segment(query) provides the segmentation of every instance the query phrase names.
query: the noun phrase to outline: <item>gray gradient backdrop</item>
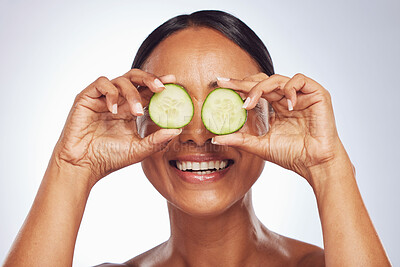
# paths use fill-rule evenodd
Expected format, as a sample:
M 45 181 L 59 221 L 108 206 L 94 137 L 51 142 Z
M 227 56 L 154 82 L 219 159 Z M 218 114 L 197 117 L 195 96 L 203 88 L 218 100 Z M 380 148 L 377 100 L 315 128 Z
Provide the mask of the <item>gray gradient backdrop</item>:
M 0 135 L 0 261 L 4 258 L 31 205 L 53 149 L 61 131 L 76 94 L 101 75 L 113 78 L 128 71 L 138 46 L 155 27 L 173 16 L 202 9 L 218 9 L 230 12 L 243 20 L 263 39 L 271 53 L 277 73 L 290 76 L 300 72 L 314 78 L 331 92 L 340 136 L 357 170 L 357 180 L 369 213 L 394 265 L 400 266 L 399 241 L 399 164 L 399 94 L 400 30 L 399 1 L 199 1 L 80 1 L 11 1 L 0 0 L 0 86 L 1 90 L 0 119 L 1 130 Z M 166 202 L 145 178 L 139 163 L 112 174 L 95 186 L 89 199 L 76 245 L 74 266 L 88 266 L 108 261 L 122 262 L 159 244 L 169 238 L 169 226 Z M 264 172 L 253 188 L 256 213 L 265 225 L 278 233 L 322 246 L 322 234 L 314 194 L 305 180 L 293 173 L 268 163 Z

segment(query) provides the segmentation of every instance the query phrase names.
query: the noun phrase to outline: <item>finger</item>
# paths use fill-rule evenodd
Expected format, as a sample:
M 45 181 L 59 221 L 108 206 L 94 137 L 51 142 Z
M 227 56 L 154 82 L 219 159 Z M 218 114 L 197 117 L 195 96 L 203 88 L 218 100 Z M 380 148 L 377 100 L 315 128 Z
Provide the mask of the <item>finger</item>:
M 218 78 L 218 85 L 236 90 L 240 92 L 248 92 L 248 97 L 244 103 L 243 108 L 250 109 L 254 108 L 261 97 L 265 98 L 269 102 L 280 101 L 285 95 L 282 89 L 286 82 L 290 80 L 290 78 L 285 76 L 279 75 L 277 74 L 270 76 L 264 73 L 260 73 L 247 77 L 243 80 L 223 78 Z
M 84 90 L 83 90 L 81 94 L 88 97 L 93 98 L 93 99 L 98 98 L 104 95 L 106 98 L 106 102 L 108 110 L 114 114 L 117 114 L 117 105 L 119 93 L 118 89 L 111 83 L 109 79 L 103 76 L 101 77 L 100 77 L 90 85 Z
M 141 97 L 141 102 L 143 107 L 146 107 L 149 103 L 150 100 L 154 93 L 146 86 L 139 86 L 137 89 Z M 176 79 L 175 75 L 165 75 L 159 77 L 162 82 L 162 83 L 167 84 L 172 83 L 176 83 Z
M 217 82 L 219 86 L 224 87 L 228 87 L 228 88 L 247 92 L 249 91 L 259 82 L 269 78 L 270 76 L 262 72 L 258 73 L 250 76 L 248 76 L 241 80 L 239 79 L 217 77 Z
M 161 129 L 151 134 L 140 140 L 136 148 L 135 153 L 137 153 L 137 155 L 140 155 L 138 161 L 140 161 L 158 151 L 164 148 L 167 144 L 167 142 L 171 140 L 182 132 L 182 129 Z
M 297 92 L 296 99 L 297 102 L 295 108 L 294 106 L 293 110 L 298 111 L 303 111 L 307 109 L 311 106 L 315 104 L 317 102 L 321 100 L 320 95 L 316 94 L 305 94 L 301 92 Z M 280 113 L 284 113 L 288 111 L 288 104 L 286 96 L 282 96 L 282 99 L 274 102 L 270 102 L 276 112 Z
M 254 81 L 248 81 L 236 79 L 226 78 L 217 77 L 217 83 L 219 87 L 228 88 L 236 90 L 242 92 L 249 92 L 254 86 L 258 84 L 258 82 Z
M 255 154 L 265 159 L 265 151 L 268 151 L 268 147 L 265 141 L 260 136 L 256 136 L 240 132 L 231 134 L 218 136 L 213 137 L 211 143 L 218 145 L 227 145 L 231 146 L 236 147 L 250 153 Z
M 305 94 L 315 93 L 314 92 L 319 89 L 317 88 L 322 88 L 322 86 L 315 81 L 302 74 L 298 73 L 291 78 L 285 86 L 283 91 L 284 91 L 286 98 L 290 99 L 292 101 L 293 107 L 297 104 L 296 93 L 297 92 L 299 91 Z
M 259 100 L 263 95 L 267 96 L 268 94 L 272 97 L 273 95 L 273 99 L 278 99 L 279 91 L 284 88 L 285 84 L 290 80 L 288 77 L 276 74 L 274 75 L 273 75 L 269 78 L 258 83 L 250 91 L 243 107 L 249 110 L 255 107 Z M 272 99 L 266 100 L 271 102 Z M 271 92 L 275 91 L 275 93 Z
M 144 114 L 141 97 L 135 86 L 125 77 L 121 76 L 117 78 L 116 78 L 111 81 L 119 90 L 119 92 L 127 101 L 128 102 L 131 113 L 136 116 L 141 116 Z
M 271 102 L 269 103 L 280 101 L 283 97 L 284 99 L 284 94 L 282 92 L 278 91 L 272 91 L 272 92 L 264 94 L 261 96 L 264 98 L 269 102 Z
M 249 81 L 255 81 L 259 82 L 266 79 L 270 77 L 266 74 L 261 72 L 262 73 L 258 73 L 247 77 L 242 80 Z
M 159 77 L 160 79 L 163 84 L 172 83 L 176 83 L 176 79 L 175 75 L 171 74 L 162 76 Z
M 163 84 L 174 83 L 176 83 L 176 79 L 175 75 L 171 74 L 167 75 L 161 76 L 159 78 Z M 149 89 L 146 85 L 142 86 L 138 85 L 137 88 L 140 94 L 148 89 Z M 151 94 L 149 95 L 153 95 L 154 92 L 150 90 L 148 90 Z
M 130 80 L 136 87 L 141 86 L 145 86 L 149 88 L 152 92 L 161 92 L 165 87 L 160 78 L 152 74 L 139 69 L 132 69 L 125 74 L 123 76 Z
M 293 108 L 293 110 L 300 111 L 306 110 L 308 108 L 320 100 L 320 96 L 316 94 L 306 94 L 299 92 L 298 92 L 296 96 L 296 104 Z M 288 110 L 287 105 L 287 101 L 285 104 L 284 99 L 281 100 L 283 101 L 278 101 L 279 104 L 283 107 L 282 111 L 284 110 Z

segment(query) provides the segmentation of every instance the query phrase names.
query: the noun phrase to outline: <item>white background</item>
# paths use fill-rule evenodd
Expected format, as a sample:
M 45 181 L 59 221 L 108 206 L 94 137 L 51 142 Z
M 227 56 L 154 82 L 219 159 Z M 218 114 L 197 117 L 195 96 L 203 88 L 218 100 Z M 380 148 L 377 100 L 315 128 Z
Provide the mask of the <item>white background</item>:
M 211 1 L 89 1 L 10 1 L 0 0 L 0 86 L 1 90 L 0 113 L 0 260 L 3 260 L 30 207 L 70 108 L 76 95 L 100 75 L 113 78 L 128 71 L 137 49 L 146 36 L 161 23 L 174 16 L 203 9 L 220 9 L 236 15 L 251 27 L 266 44 L 272 56 L 277 73 L 291 76 L 300 71 L 318 81 L 331 92 L 340 136 L 357 170 L 357 180 L 371 217 L 394 265 L 400 266 L 399 241 L 400 236 L 399 193 L 399 103 L 400 21 L 398 1 Z M 169 238 L 169 224 L 166 202 L 147 180 L 138 164 L 124 169 L 110 175 L 95 186 L 89 199 L 77 241 L 74 266 L 87 266 L 109 261 L 122 262 L 159 244 Z M 265 225 L 278 233 L 322 246 L 322 234 L 314 196 L 310 187 L 301 177 L 268 163 L 264 172 L 253 188 L 256 213 Z

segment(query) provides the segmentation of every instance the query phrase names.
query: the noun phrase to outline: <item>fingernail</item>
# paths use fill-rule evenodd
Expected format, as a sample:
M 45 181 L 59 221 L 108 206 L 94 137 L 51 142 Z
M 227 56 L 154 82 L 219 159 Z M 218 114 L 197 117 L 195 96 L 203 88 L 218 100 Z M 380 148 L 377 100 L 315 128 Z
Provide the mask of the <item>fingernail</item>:
M 175 130 L 171 133 L 174 135 L 178 135 L 182 132 L 182 128 L 178 128 L 180 129 L 172 129 Z
M 289 99 L 287 99 L 288 106 L 288 110 L 291 111 L 293 110 L 293 105 L 291 100 Z
M 168 74 L 161 77 L 164 79 L 175 79 L 176 78 L 174 74 Z
M 230 81 L 230 78 L 218 77 L 217 76 L 217 80 L 220 81 Z
M 113 104 L 112 109 L 112 114 L 117 114 L 117 104 Z
M 215 141 L 214 137 L 211 139 L 211 143 L 214 144 L 219 144 L 219 143 Z
M 165 88 L 164 84 L 158 79 L 157 78 L 154 80 L 154 84 L 158 87 Z
M 251 98 L 249 97 L 247 97 L 242 107 L 243 108 L 245 109 L 245 107 L 246 109 L 249 104 L 251 100 Z
M 169 135 L 168 140 L 165 142 L 169 142 L 178 135 L 182 132 L 182 128 L 178 129 L 166 129 L 168 130 L 164 133 L 168 135 Z
M 134 109 L 135 113 L 139 115 L 143 115 L 144 113 L 142 104 L 139 102 L 135 104 L 134 105 Z

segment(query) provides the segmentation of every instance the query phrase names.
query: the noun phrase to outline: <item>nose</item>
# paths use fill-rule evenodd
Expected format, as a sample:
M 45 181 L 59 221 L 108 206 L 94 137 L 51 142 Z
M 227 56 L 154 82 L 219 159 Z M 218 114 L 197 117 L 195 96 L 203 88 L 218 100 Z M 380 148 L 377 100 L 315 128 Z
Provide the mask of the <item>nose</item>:
M 211 138 L 216 135 L 206 129 L 202 121 L 201 116 L 201 111 L 202 103 L 197 102 L 195 105 L 195 110 L 194 115 L 190 123 L 183 127 L 182 132 L 179 136 L 179 141 L 182 143 L 194 143 L 198 146 L 202 146 L 206 144 L 211 142 Z

